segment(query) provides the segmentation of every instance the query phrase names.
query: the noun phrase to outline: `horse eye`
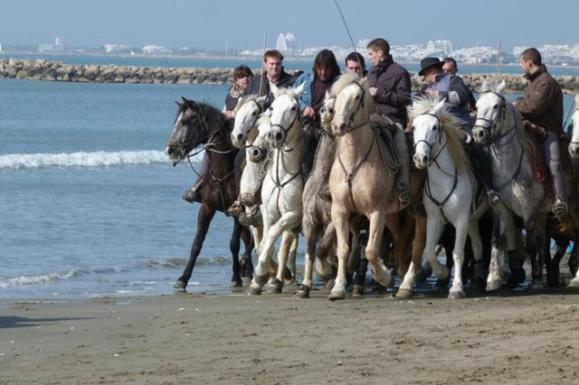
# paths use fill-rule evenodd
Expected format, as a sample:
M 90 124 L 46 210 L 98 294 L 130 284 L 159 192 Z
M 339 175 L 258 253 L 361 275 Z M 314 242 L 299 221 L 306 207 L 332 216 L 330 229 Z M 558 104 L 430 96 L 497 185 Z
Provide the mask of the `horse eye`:
M 257 113 L 257 111 L 254 111 L 252 114 L 254 117 Z
M 499 106 L 498 105 L 494 105 L 493 107 L 495 110 L 499 108 Z
M 438 130 L 438 125 L 434 125 L 433 128 L 434 131 Z
M 293 106 L 291 110 L 294 111 L 296 110 L 296 106 Z
M 329 108 L 328 110 L 330 113 L 334 113 L 334 112 L 333 108 Z

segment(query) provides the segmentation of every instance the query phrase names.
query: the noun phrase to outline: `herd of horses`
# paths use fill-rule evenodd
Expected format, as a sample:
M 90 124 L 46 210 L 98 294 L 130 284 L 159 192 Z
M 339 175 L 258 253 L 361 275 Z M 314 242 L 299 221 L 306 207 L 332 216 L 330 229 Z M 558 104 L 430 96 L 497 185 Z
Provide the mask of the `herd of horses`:
M 281 294 L 284 284 L 296 280 L 296 255 L 300 231 L 306 241 L 303 280 L 295 292 L 296 297 L 308 298 L 313 287 L 313 273 L 331 286 L 329 300 L 345 299 L 349 284 L 356 295 L 363 291 L 367 265 L 371 267 L 375 286 L 383 288 L 392 287 L 393 274 L 400 276 L 397 298 L 410 298 L 418 281 L 431 272 L 442 282 L 450 282 L 450 267 L 455 266 L 448 298 L 465 297 L 464 282 L 467 278 L 483 290 L 494 291 L 506 285 L 515 286 L 525 280 L 523 263 L 528 257 L 531 265 L 531 287 L 542 287 L 544 270 L 548 286 L 560 286 L 559 265 L 569 245 L 575 245 L 579 232 L 579 200 L 577 192 L 579 179 L 579 129 L 573 129 L 568 148 L 570 156 L 566 174 L 566 186 L 570 193 L 569 214 L 564 221 L 557 221 L 551 212 L 553 198 L 548 183 L 537 180 L 533 147 L 517 111 L 503 95 L 505 83 L 483 85 L 477 104 L 477 114 L 472 136 L 490 155 L 494 186 L 503 199 L 492 207 L 485 198 L 474 173 L 455 118 L 448 111 L 445 102 L 431 97 L 417 98 L 408 109 L 412 130 L 413 149 L 410 205 L 404 207 L 398 198 L 397 179 L 399 168 L 389 151 L 387 136 L 372 123 L 373 100 L 366 81 L 353 74 L 345 74 L 338 79 L 327 94 L 320 114 L 323 129 L 316 152 L 313 169 L 306 179 L 302 171 L 303 146 L 299 99 L 304 87 L 284 89 L 272 87 L 273 101 L 252 95 L 239 99 L 233 123 L 210 105 L 185 99 L 179 103 L 173 131 L 166 148 L 167 157 L 175 163 L 191 156 L 193 150 L 202 146 L 209 160 L 209 170 L 202 185 L 197 231 L 186 268 L 175 284 L 176 289 L 185 290 L 215 211 L 225 212 L 239 199 L 244 215 L 261 214 L 261 219 L 245 227 L 235 216 L 230 246 L 233 258 L 232 284 L 241 285 L 244 278 L 250 281 L 248 294 L 259 295 L 264 289 Z M 238 150 L 247 152 L 240 186 L 235 186 L 234 161 Z M 574 247 L 569 260 L 572 279 L 567 286 L 579 289 L 577 266 L 579 247 Z M 439 243 L 447 248 L 447 265 L 438 262 Z M 574 128 L 579 120 L 579 108 L 570 119 Z M 551 238 L 557 243 L 556 253 L 552 257 L 550 248 Z M 254 269 L 252 261 L 253 247 L 258 255 Z M 239 258 L 241 239 L 245 246 L 245 253 Z M 481 239 L 482 224 L 490 230 Z M 467 276 L 467 264 L 476 272 Z M 277 259 L 272 258 L 277 243 Z

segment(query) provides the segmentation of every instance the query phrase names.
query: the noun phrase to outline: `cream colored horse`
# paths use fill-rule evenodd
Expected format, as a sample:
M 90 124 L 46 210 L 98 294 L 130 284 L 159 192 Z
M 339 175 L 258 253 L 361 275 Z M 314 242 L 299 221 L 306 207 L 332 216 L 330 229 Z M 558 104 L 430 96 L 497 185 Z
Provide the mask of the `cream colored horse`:
M 375 134 L 369 123 L 369 115 L 373 108 L 373 100 L 368 90 L 367 82 L 356 75 L 346 74 L 339 78 L 330 91 L 336 98 L 332 123 L 332 130 L 337 139 L 337 150 L 330 176 L 329 183 L 332 200 L 331 217 L 336 229 L 337 241 L 338 271 L 335 283 L 329 297 L 331 301 L 345 298 L 347 260 L 349 251 L 350 218 L 357 213 L 366 216 L 370 223 L 367 245 L 365 251 L 367 259 L 372 268 L 375 280 L 385 288 L 391 284 L 391 273 L 386 268 L 379 257 L 383 234 L 385 225 L 392 232 L 395 244 L 398 249 L 402 236 L 398 222 L 398 195 L 396 189 L 396 177 L 393 171 L 385 166 Z

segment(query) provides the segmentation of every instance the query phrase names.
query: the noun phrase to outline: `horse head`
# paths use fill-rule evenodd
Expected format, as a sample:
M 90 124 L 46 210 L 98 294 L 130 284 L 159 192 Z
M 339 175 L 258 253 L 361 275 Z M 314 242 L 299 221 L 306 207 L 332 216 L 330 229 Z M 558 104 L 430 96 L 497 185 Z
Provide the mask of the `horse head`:
M 205 144 L 225 126 L 225 118 L 221 112 L 207 104 L 193 101 L 183 97 L 181 103 L 177 102 L 178 108 L 172 133 L 166 146 L 165 153 L 168 158 L 176 164 L 187 156 L 189 152 L 201 144 Z
M 427 168 L 431 161 L 433 148 L 442 143 L 443 129 L 438 113 L 444 108 L 445 100 L 439 101 L 437 99 L 418 99 L 413 103 L 417 104 L 431 102 L 432 106 L 427 112 L 418 114 L 412 119 L 413 131 L 413 136 L 415 153 L 413 158 L 416 168 L 421 169 Z M 415 105 L 414 109 L 418 108 Z
M 569 146 L 569 151 L 571 158 L 575 160 L 579 158 L 579 99 L 579 95 L 575 95 L 575 111 L 571 117 L 569 125 L 570 125 L 570 130 L 572 135 L 571 142 Z
M 265 109 L 265 104 L 267 96 L 258 97 L 254 95 L 249 95 L 239 99 L 238 103 L 235 109 L 235 115 L 234 126 L 231 135 L 232 142 L 235 147 L 242 148 L 247 140 L 251 141 L 255 140 L 257 123 L 259 117 Z
M 361 80 L 357 74 L 344 74 L 332 85 L 331 94 L 335 96 L 334 111 L 334 116 L 332 122 L 332 130 L 335 136 L 343 136 L 348 132 L 362 126 L 368 122 L 369 114 L 369 109 L 372 104 L 372 97 L 369 92 L 366 80 Z
M 492 137 L 501 133 L 494 132 L 501 117 L 505 115 L 507 108 L 507 102 L 501 93 L 504 89 L 506 85 L 504 80 L 496 86 L 485 81 L 481 87 L 481 94 L 476 104 L 477 108 L 477 115 L 474 127 L 472 131 L 473 137 L 478 143 L 485 143 L 492 140 Z
M 320 120 L 322 129 L 327 133 L 331 135 L 332 131 L 331 125 L 334 115 L 334 108 L 336 97 L 327 91 L 324 99 L 323 104 L 320 110 Z
M 270 107 L 271 113 L 271 126 L 268 134 L 268 138 L 272 147 L 277 148 L 281 148 L 287 141 L 295 141 L 299 136 L 294 133 L 299 133 L 300 125 L 300 119 L 301 113 L 298 99 L 305 91 L 305 82 L 296 88 L 284 89 L 277 88 L 274 84 L 271 88 L 273 94 L 275 98 Z
M 269 149 L 269 143 L 267 137 L 269 133 L 271 126 L 270 118 L 271 112 L 268 108 L 258 119 L 256 124 L 257 128 L 257 135 L 252 144 L 249 148 L 247 153 L 249 161 L 256 163 L 260 162 L 265 159 Z

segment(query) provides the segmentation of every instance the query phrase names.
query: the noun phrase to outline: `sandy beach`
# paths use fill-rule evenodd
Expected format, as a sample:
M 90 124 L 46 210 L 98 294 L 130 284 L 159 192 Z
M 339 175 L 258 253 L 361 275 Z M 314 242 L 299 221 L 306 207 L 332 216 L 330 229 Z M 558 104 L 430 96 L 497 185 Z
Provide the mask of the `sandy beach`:
M 326 300 L 327 292 L 319 289 L 310 300 L 296 300 L 289 293 L 251 297 L 242 292 L 231 294 L 191 294 L 122 298 L 107 298 L 58 302 L 31 301 L 2 304 L 0 308 L 0 384 L 83 384 L 301 384 L 577 384 L 579 372 L 579 296 L 569 293 L 507 295 L 450 300 L 436 294 L 423 295 L 410 301 L 398 301 L 389 296 L 370 296 L 333 303 Z

